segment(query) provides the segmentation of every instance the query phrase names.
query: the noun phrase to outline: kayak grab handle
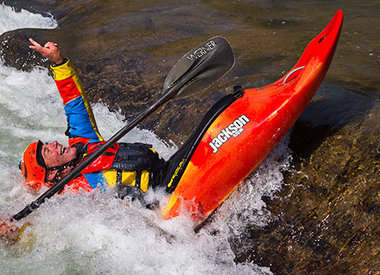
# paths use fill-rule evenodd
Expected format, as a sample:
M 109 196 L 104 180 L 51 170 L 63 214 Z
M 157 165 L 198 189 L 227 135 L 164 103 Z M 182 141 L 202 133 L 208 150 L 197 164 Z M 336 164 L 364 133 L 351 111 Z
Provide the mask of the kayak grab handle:
M 306 67 L 304 66 L 300 66 L 302 67 L 299 67 L 289 72 L 285 78 L 282 84 L 285 84 L 288 78 L 295 72 L 304 68 Z

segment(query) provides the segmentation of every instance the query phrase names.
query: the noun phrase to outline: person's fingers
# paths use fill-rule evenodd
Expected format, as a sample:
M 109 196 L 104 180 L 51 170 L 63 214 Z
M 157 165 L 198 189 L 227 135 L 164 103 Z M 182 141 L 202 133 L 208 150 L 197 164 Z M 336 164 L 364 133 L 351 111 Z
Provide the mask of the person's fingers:
M 33 45 L 28 46 L 31 47 L 29 48 L 35 49 L 40 51 L 44 49 L 44 48 L 49 49 L 53 47 L 54 47 L 58 48 L 58 44 L 53 42 L 50 42 L 50 41 L 46 43 L 45 44 L 43 47 L 37 42 L 34 39 L 30 38 L 29 39 L 29 40 Z
M 29 47 L 33 49 L 38 49 L 43 47 L 37 42 L 31 38 L 29 38 L 29 41 L 33 44 L 29 46 Z
M 33 39 L 31 38 L 29 38 L 29 41 L 35 46 L 42 46 L 40 44 Z
M 49 42 L 51 41 L 47 42 L 44 46 L 44 47 L 49 49 L 54 48 L 58 48 L 58 44 L 57 43 Z
M 30 42 L 33 44 L 28 47 L 30 48 L 40 53 L 41 53 L 42 56 L 47 58 L 51 61 L 57 64 L 61 64 L 63 60 L 61 56 L 59 48 L 57 43 L 49 41 L 50 42 L 45 43 L 43 47 L 37 42 L 30 38 Z
M 46 49 L 39 44 L 39 43 L 30 38 L 30 40 L 29 38 L 30 42 L 34 45 L 30 45 L 29 48 L 39 52 L 42 54 L 45 50 Z

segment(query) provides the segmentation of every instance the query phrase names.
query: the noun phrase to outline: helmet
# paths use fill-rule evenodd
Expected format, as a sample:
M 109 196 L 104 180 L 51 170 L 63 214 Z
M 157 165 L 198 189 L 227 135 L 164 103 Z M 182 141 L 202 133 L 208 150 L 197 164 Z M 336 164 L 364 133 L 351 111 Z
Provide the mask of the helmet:
M 43 144 L 39 139 L 38 141 L 31 144 L 27 147 L 23 155 L 23 159 L 20 163 L 20 167 L 22 174 L 25 179 L 27 185 L 32 188 L 38 191 L 42 185 L 49 185 L 45 182 L 46 170 L 46 165 L 42 156 L 41 152 Z

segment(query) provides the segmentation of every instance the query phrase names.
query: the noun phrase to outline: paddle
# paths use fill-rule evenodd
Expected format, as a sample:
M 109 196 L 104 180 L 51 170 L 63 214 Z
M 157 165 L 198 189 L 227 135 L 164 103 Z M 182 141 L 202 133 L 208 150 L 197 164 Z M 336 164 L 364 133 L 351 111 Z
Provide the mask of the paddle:
M 44 201 L 63 189 L 65 185 L 80 174 L 80 172 L 90 164 L 139 123 L 172 98 L 183 98 L 200 91 L 217 81 L 231 70 L 234 64 L 234 55 L 232 49 L 227 41 L 222 37 L 215 37 L 208 40 L 190 51 L 179 60 L 168 74 L 164 86 L 162 97 L 149 108 L 126 125 L 113 136 L 96 151 L 89 156 L 60 181 L 31 203 L 18 213 L 13 216 L 11 220 L 19 220 L 27 216 L 40 206 Z

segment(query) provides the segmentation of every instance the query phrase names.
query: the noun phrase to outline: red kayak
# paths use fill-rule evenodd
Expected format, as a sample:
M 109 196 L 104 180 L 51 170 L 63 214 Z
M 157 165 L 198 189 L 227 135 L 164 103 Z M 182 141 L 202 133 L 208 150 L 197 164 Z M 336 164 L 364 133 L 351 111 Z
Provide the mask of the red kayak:
M 172 165 L 172 172 L 166 181 L 172 194 L 162 213 L 166 220 L 185 212 L 190 214 L 196 222 L 203 220 L 213 212 L 247 176 L 249 176 L 281 140 L 302 113 L 320 85 L 330 65 L 340 34 L 343 18 L 343 13 L 340 9 L 324 30 L 309 43 L 301 57 L 294 67 L 283 77 L 271 85 L 258 88 L 243 89 L 238 87 L 233 94 L 227 96 L 218 102 L 206 115 L 197 129 L 171 161 Z

